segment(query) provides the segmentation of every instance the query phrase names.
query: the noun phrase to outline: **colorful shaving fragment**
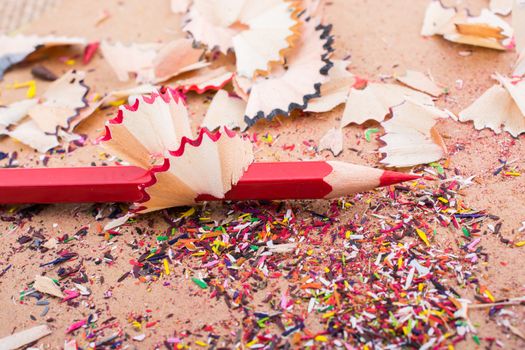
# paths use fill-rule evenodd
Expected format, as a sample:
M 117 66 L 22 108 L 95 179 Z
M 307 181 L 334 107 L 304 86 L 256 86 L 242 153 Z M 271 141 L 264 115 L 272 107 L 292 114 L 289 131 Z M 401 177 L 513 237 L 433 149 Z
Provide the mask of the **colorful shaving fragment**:
M 372 134 L 378 133 L 380 130 L 377 128 L 370 128 L 366 130 L 364 134 L 367 142 L 371 142 L 371 138 Z
M 11 88 L 16 89 L 23 88 L 27 88 L 26 95 L 27 98 L 30 99 L 36 96 L 36 84 L 35 80 L 30 80 L 25 82 L 19 83 L 15 83 L 11 85 Z
M 191 277 L 191 282 L 214 298 L 224 299 L 228 308 L 234 312 L 243 306 L 247 312 L 244 316 L 248 321 L 242 328 L 242 343 L 248 348 L 262 348 L 277 340 L 283 343 L 294 341 L 297 346 L 306 347 L 321 344 L 331 347 L 346 344 L 351 347 L 365 348 L 374 341 L 400 349 L 408 341 L 419 346 L 431 343 L 438 347 L 448 347 L 463 338 L 457 334 L 468 328 L 468 324 L 454 316 L 459 307 L 449 297 L 460 298 L 460 287 L 478 283 L 474 273 L 477 261 L 484 255 L 483 241 L 478 236 L 484 222 L 492 219 L 492 215 L 466 207 L 457 192 L 468 182 L 454 174 L 454 180 L 447 181 L 447 168 L 443 168 L 442 181 L 424 177 L 410 186 L 396 186 L 373 193 L 357 195 L 351 203 L 334 200 L 326 211 L 318 212 L 300 203 L 232 203 L 224 208 L 226 215 L 222 220 L 212 221 L 213 211 L 199 207 L 174 212 L 166 219 L 173 224 L 161 235 L 148 238 L 153 247 L 133 261 L 134 275 L 142 283 L 158 280 L 168 281 L 177 274 L 173 272 L 172 257 L 189 263 L 197 277 Z M 428 232 L 436 238 L 444 230 L 454 230 L 466 241 L 463 249 L 443 248 L 437 240 L 431 244 Z M 267 302 L 273 304 L 276 313 L 265 312 L 253 301 L 254 294 L 268 295 Z M 305 325 L 305 311 L 314 318 L 323 326 L 322 332 L 314 332 Z M 267 283 L 283 277 L 287 277 L 288 289 L 276 290 Z M 486 288 L 478 288 L 478 296 L 488 301 L 494 298 Z M 360 203 L 369 208 L 365 215 L 353 214 Z M 293 250 L 281 252 L 274 247 L 293 244 Z M 398 212 L 392 217 L 388 208 L 395 208 Z M 329 243 L 331 250 L 318 249 Z

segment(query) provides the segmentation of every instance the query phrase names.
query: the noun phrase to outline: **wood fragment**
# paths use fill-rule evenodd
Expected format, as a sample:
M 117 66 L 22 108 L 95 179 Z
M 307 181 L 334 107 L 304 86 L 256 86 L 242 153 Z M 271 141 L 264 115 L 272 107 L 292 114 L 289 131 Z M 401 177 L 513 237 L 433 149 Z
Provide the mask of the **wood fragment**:
M 229 129 L 241 128 L 243 131 L 248 126 L 244 120 L 244 114 L 246 107 L 246 103 L 241 99 L 235 96 L 231 96 L 224 90 L 219 90 L 213 98 L 209 106 L 204 119 L 202 123 L 202 127 L 205 127 L 210 130 L 215 130 L 222 126 L 226 127 Z
M 51 334 L 52 332 L 48 326 L 44 324 L 27 329 L 13 334 L 0 339 L 0 349 L 11 350 L 17 349 L 34 342 L 46 336 Z
M 379 150 L 386 155 L 380 162 L 384 164 L 395 167 L 405 167 L 428 163 L 436 161 L 442 158 L 446 153 L 446 147 L 440 135 L 434 127 L 437 121 L 442 118 L 448 118 L 448 114 L 434 107 L 426 106 L 410 100 L 406 100 L 403 104 L 392 109 L 392 118 L 382 123 L 386 134 L 380 138 L 387 144 Z
M 352 88 L 346 103 L 341 122 L 341 126 L 343 127 L 351 123 L 361 124 L 369 120 L 374 120 L 379 122 L 383 121 L 390 112 L 390 108 L 401 104 L 408 99 L 411 99 L 425 105 L 433 106 L 434 102 L 429 95 L 416 91 L 406 87 L 393 84 L 369 83 L 365 89 L 360 90 Z
M 468 121 L 473 121 L 475 129 L 491 128 L 495 133 L 499 133 L 503 130 L 509 132 L 512 136 L 516 137 L 525 131 L 525 102 L 522 101 L 525 97 L 525 83 L 519 79 L 511 79 L 497 74 L 493 77 L 500 83 L 493 86 L 486 91 L 468 107 L 459 113 L 459 120 L 463 122 Z
M 512 12 L 513 3 L 516 2 L 513 0 L 490 0 L 489 9 L 493 12 L 500 15 L 507 16 Z
M 404 75 L 397 77 L 397 80 L 405 85 L 414 89 L 428 94 L 435 97 L 438 97 L 443 94 L 443 89 L 438 86 L 434 81 L 425 74 L 421 72 L 411 70 L 407 70 Z
M 515 36 L 516 51 L 519 53 L 523 53 L 525 50 L 525 2 L 516 0 L 512 3 L 514 3 L 512 11 L 512 27 L 514 28 Z
M 342 60 L 333 60 L 334 65 L 328 74 L 328 80 L 321 86 L 320 95 L 322 96 L 310 100 L 305 111 L 310 112 L 317 112 L 317 113 L 330 111 L 339 105 L 346 102 L 349 93 L 352 86 L 355 82 L 355 76 L 346 69 L 350 62 Z
M 341 128 L 331 128 L 321 139 L 319 142 L 319 151 L 326 150 L 330 150 L 335 157 L 342 153 L 343 149 L 343 133 Z
M 472 16 L 467 12 L 463 11 L 459 11 L 455 8 L 449 8 L 442 5 L 441 1 L 435 0 L 428 5 L 425 15 L 423 26 L 421 30 L 421 35 L 425 36 L 442 35 L 445 39 L 453 42 L 489 48 L 499 50 L 507 50 L 511 46 L 514 33 L 513 28 L 504 20 L 488 9 L 482 9 L 479 16 Z
M 62 292 L 60 288 L 51 278 L 43 276 L 36 276 L 35 279 L 33 286 L 36 290 L 42 293 L 43 293 L 61 298 L 64 298 L 64 294 Z

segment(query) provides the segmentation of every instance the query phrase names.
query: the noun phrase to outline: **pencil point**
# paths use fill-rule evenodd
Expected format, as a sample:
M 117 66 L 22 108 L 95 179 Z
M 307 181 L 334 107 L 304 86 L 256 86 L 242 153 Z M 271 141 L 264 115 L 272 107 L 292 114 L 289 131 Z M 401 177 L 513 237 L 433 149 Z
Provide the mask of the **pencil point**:
M 409 174 L 398 172 L 385 170 L 380 178 L 380 186 L 387 186 L 403 182 L 417 179 L 421 178 L 421 176 L 413 174 Z

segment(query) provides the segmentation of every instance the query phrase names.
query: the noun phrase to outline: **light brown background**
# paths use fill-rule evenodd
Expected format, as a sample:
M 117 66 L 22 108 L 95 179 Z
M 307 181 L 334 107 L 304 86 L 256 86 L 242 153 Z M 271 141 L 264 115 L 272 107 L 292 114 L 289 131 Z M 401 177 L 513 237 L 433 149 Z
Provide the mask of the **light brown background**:
M 438 38 L 421 38 L 419 33 L 427 0 L 340 0 L 331 2 L 327 9 L 327 22 L 334 24 L 335 57 L 352 56 L 352 72 L 375 81 L 382 75 L 392 75 L 406 68 L 431 72 L 437 81 L 450 89 L 450 94 L 437 103 L 457 113 L 471 102 L 493 83 L 490 76 L 494 71 L 509 75 L 517 54 L 456 45 Z M 103 275 L 106 283 L 93 285 L 93 301 L 97 308 L 106 310 L 104 316 L 115 316 L 125 325 L 126 316 L 130 311 L 143 312 L 148 307 L 163 321 L 166 313 L 174 313 L 174 317 L 147 331 L 148 337 L 140 346 L 149 347 L 174 329 L 196 329 L 204 324 L 230 324 L 235 330 L 240 313 L 229 311 L 223 303 L 211 303 L 206 293 L 197 289 L 182 275 L 171 278 L 173 288 L 164 288 L 160 282 L 148 287 L 129 278 L 121 283 L 115 283 L 121 273 L 129 269 L 128 260 L 137 256 L 124 243 L 132 238 L 125 235 L 115 243 L 114 254 L 119 257 L 113 267 L 85 263 L 88 275 L 96 279 Z M 479 182 L 467 190 L 465 200 L 471 208 L 484 209 L 502 218 L 504 236 L 510 239 L 525 240 L 517 230 L 525 219 L 524 177 L 512 178 L 493 177 L 491 173 L 499 165 L 498 158 L 515 159 L 518 170 L 523 170 L 524 138 L 514 139 L 505 134 L 496 136 L 489 131 L 476 132 L 471 125 L 446 121 L 438 125 L 451 154 L 451 166 L 460 169 L 465 176 L 476 175 Z M 133 1 L 67 0 L 23 30 L 27 33 L 85 36 L 90 40 L 109 39 L 131 42 L 144 42 L 172 39 L 180 36 L 180 18 L 170 13 L 168 0 Z M 44 255 L 30 251 L 17 252 L 16 238 L 28 227 L 12 230 L 9 224 L 1 223 L 0 269 L 12 263 L 15 267 L 0 279 L 0 336 L 37 324 L 28 317 L 41 311 L 30 305 L 19 305 L 16 301 L 19 290 L 42 271 L 37 265 L 54 257 L 50 252 Z M 271 147 L 262 144 L 257 152 L 257 159 L 283 160 L 315 157 L 301 141 L 308 140 L 317 142 L 329 128 L 337 125 L 342 112 L 340 107 L 330 113 L 278 121 L 268 125 L 260 125 L 250 130 L 260 135 L 268 132 L 277 140 Z M 522 271 L 525 260 L 525 247 L 517 248 L 503 245 L 496 237 L 484 236 L 481 243 L 489 254 L 489 262 L 479 264 L 481 282 L 498 298 L 515 297 L 525 295 L 525 276 Z M 101 237 L 95 235 L 95 221 L 86 211 L 87 206 L 57 205 L 48 207 L 32 222 L 34 226 L 45 227 L 45 235 L 54 236 L 75 232 L 79 227 L 90 225 L 90 234 L 86 240 L 72 244 L 72 249 L 85 258 L 101 256 L 109 248 Z M 345 129 L 345 150 L 339 159 L 374 165 L 378 163 L 377 142 L 362 142 L 364 127 L 351 126 Z M 43 341 L 57 347 L 63 345 L 64 331 L 72 321 L 87 316 L 88 308 L 71 308 L 53 303 L 49 316 L 56 318 L 54 334 Z M 88 75 L 87 84 L 95 91 L 102 92 L 126 85 L 117 82 L 107 64 L 98 56 L 88 68 L 96 68 Z M 475 323 L 479 324 L 479 335 L 483 337 L 493 336 L 504 341 L 508 348 L 519 349 L 525 344 L 514 336 L 501 334 L 503 329 L 488 319 L 485 312 L 477 311 L 471 314 Z M 52 166 L 99 163 L 104 160 L 96 146 L 89 146 L 63 156 L 53 156 L 50 162 Z M 26 66 L 10 72 L 0 84 L 0 102 L 7 103 L 24 97 L 25 91 L 6 89 L 10 83 L 31 79 Z M 19 150 L 19 164 L 31 166 L 39 164 L 39 155 L 10 140 L 2 140 L 0 150 Z M 100 133 L 103 121 L 113 113 L 106 111 L 96 115 L 81 126 L 80 130 L 94 136 Z M 206 97 L 191 96 L 190 108 L 197 122 L 206 109 Z M 511 321 L 525 333 L 524 308 L 515 307 L 516 317 Z M 488 0 L 471 0 L 463 3 L 475 12 L 488 4 Z M 58 73 L 65 72 L 69 67 L 55 59 L 45 64 Z M 455 232 L 443 231 L 440 243 L 453 245 Z M 112 16 L 96 27 L 96 20 L 104 9 Z M 293 152 L 282 151 L 282 144 L 297 144 Z M 164 225 L 159 220 L 150 233 L 158 234 Z M 148 219 L 158 219 L 157 215 L 149 215 L 138 222 L 144 226 Z M 114 296 L 104 300 L 102 293 L 110 288 Z M 466 349 L 476 346 L 470 341 L 457 347 Z M 459 51 L 472 51 L 469 57 L 460 56 Z M 44 90 L 45 83 L 38 82 L 38 94 Z M 463 89 L 457 89 L 456 80 L 463 80 Z M 360 156 L 347 148 L 356 148 L 363 151 Z M 323 152 L 319 157 L 332 158 L 330 152 Z M 463 290 L 466 296 L 472 295 L 472 290 Z M 124 229 L 125 234 L 132 235 L 132 229 Z M 0 12 L 0 17 L 5 21 L 6 12 Z M 465 149 L 456 151 L 459 144 Z

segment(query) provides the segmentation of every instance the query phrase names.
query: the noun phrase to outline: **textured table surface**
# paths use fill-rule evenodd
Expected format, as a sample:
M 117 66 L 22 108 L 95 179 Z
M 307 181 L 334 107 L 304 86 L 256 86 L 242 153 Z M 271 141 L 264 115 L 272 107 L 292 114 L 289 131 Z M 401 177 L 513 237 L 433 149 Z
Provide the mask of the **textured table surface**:
M 59 0 L 0 0 L 0 33 L 9 33 L 25 25 L 42 14 L 45 10 L 58 4 Z
M 34 280 L 35 275 L 45 273 L 56 277 L 56 271 L 40 267 L 39 263 L 54 260 L 59 249 L 42 254 L 27 248 L 23 252 L 17 239 L 33 226 L 42 230 L 47 238 L 74 234 L 84 227 L 89 227 L 89 234 L 62 247 L 79 254 L 79 259 L 66 265 L 74 268 L 82 259 L 85 272 L 93 282 L 91 301 L 77 308 L 53 299 L 47 318 L 52 318 L 53 335 L 41 341 L 52 349 L 63 348 L 66 330 L 73 321 L 87 318 L 92 311 L 87 305 L 97 305 L 101 321 L 116 318 L 126 332 L 133 336 L 139 333 L 127 321 L 130 313 L 144 314 L 151 309 L 152 320 L 163 320 L 154 327 L 144 330 L 148 337 L 136 348 L 152 348 L 161 339 L 183 330 L 205 335 L 203 326 L 212 325 L 223 332 L 231 324 L 231 333 L 225 334 L 223 339 L 232 340 L 245 314 L 237 310 L 230 310 L 222 300 L 216 301 L 187 278 L 190 272 L 198 275 L 200 263 L 196 257 L 182 259 L 168 278 L 146 284 L 130 277 L 118 283 L 119 276 L 130 269 L 130 259 L 140 256 L 128 243 L 134 240 L 154 245 L 157 236 L 166 230 L 167 224 L 159 213 L 141 217 L 138 222 L 122 228 L 120 236 L 108 242 L 96 231 L 104 222 L 95 221 L 89 206 L 58 205 L 47 206 L 26 225 L 18 228 L 10 222 L 0 222 L 0 271 L 10 264 L 14 265 L 0 280 L 0 310 L 9 310 L 0 314 L 0 336 L 33 326 L 44 319 L 35 303 L 16 303 L 20 291 Z M 501 52 L 452 44 L 439 38 L 422 38 L 419 33 L 425 9 L 430 0 L 333 0 L 327 8 L 327 23 L 333 23 L 335 58 L 352 55 L 352 73 L 376 82 L 380 75 L 390 75 L 407 68 L 431 72 L 438 82 L 450 89 L 450 95 L 437 102 L 439 106 L 458 113 L 494 83 L 490 77 L 495 71 L 507 75 L 515 61 L 515 52 Z M 59 0 L 0 0 L 0 32 L 9 32 L 19 28 L 25 34 L 82 36 L 91 41 L 105 39 L 126 42 L 159 42 L 183 36 L 180 30 L 181 17 L 170 14 L 168 0 L 70 0 L 57 7 Z M 524 172 L 525 137 L 514 139 L 507 134 L 496 135 L 488 130 L 476 131 L 471 124 L 444 120 L 437 126 L 451 152 L 450 159 L 451 169 L 456 169 L 465 177 L 475 176 L 475 184 L 463 191 L 462 203 L 498 216 L 504 224 L 501 230 L 504 237 L 515 240 L 525 240 L 525 236 L 519 231 L 524 220 L 525 176 L 508 178 L 493 176 L 500 159 L 517 160 L 513 166 Z M 256 154 L 257 160 L 282 161 L 307 158 L 311 143 L 317 142 L 327 130 L 338 125 L 343 110 L 342 106 L 322 115 L 284 119 L 269 125 L 256 125 L 249 134 L 272 135 L 275 140 L 270 146 L 262 142 Z M 480 244 L 488 260 L 479 262 L 475 270 L 478 280 L 498 299 L 522 296 L 525 290 L 523 267 L 525 248 L 502 243 L 498 235 L 484 234 Z M 508 332 L 487 315 L 487 309 L 470 313 L 483 345 L 477 346 L 472 338 L 457 345 L 457 350 L 491 348 L 490 338 L 501 340 L 507 349 L 523 349 L 524 341 Z M 377 138 L 366 143 L 362 136 L 368 125 L 345 127 L 345 151 L 337 159 L 375 166 L 379 159 Z M 101 93 L 127 87 L 117 80 L 102 56 L 98 54 L 87 68 L 78 59 L 73 68 L 92 70 L 85 81 L 92 91 Z M 95 163 L 100 164 L 105 160 L 95 145 L 89 144 L 70 153 L 52 155 L 48 166 L 66 166 Z M 25 98 L 25 89 L 7 88 L 14 83 L 32 79 L 29 64 L 11 69 L 0 84 L 0 103 L 9 103 Z M 40 155 L 5 137 L 0 143 L 0 150 L 11 153 L 17 150 L 19 165 L 40 166 Z M 78 129 L 93 139 L 100 135 L 104 121 L 116 115 L 114 108 L 98 111 Z M 445 247 L 459 251 L 457 242 L 464 242 L 462 233 L 452 228 L 437 227 L 433 247 Z M 277 301 L 291 282 L 283 277 L 271 281 L 249 307 L 261 309 L 260 299 L 273 292 Z M 206 97 L 193 94 L 189 98 L 190 113 L 198 125 L 207 108 Z M 512 324 L 524 332 L 525 307 L 509 307 Z M 58 59 L 50 59 L 44 62 L 50 70 L 62 74 L 73 67 Z M 367 208 L 364 203 L 358 203 L 341 216 L 342 222 L 360 216 Z M 321 314 L 312 314 L 307 321 L 310 330 L 317 331 L 323 328 Z M 328 256 L 338 245 L 323 244 L 314 247 L 316 256 Z M 477 13 L 489 0 L 464 0 L 464 4 Z M 115 258 L 111 265 L 93 263 L 96 258 L 103 258 L 106 251 L 111 251 Z M 459 291 L 463 296 L 474 300 L 475 284 L 470 284 Z M 313 202 L 306 207 L 318 211 L 325 210 L 326 202 Z M 300 216 L 304 203 L 290 202 Z M 56 10 L 42 16 L 29 26 L 45 9 L 55 6 Z M 102 11 L 112 15 L 97 26 Z M 213 208 L 219 217 L 226 208 L 217 204 Z M 38 81 L 37 92 L 44 91 L 47 83 Z M 317 155 L 322 159 L 333 159 L 328 151 Z M 284 151 L 284 145 L 297 145 L 292 151 Z M 374 202 L 383 199 L 378 195 L 374 195 Z

